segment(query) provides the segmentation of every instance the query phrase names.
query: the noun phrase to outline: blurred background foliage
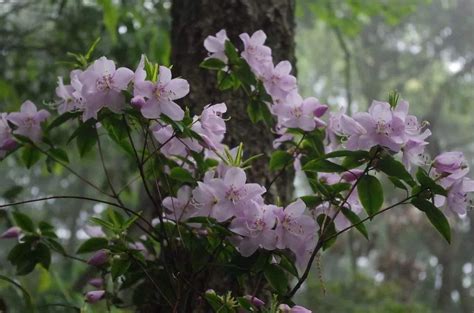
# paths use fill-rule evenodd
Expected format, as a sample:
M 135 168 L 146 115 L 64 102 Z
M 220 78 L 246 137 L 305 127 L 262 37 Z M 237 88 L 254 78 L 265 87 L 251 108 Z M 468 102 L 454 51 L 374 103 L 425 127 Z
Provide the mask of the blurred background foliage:
M 301 91 L 305 96 L 315 95 L 336 110 L 344 108 L 350 112 L 366 109 L 372 99 L 387 100 L 389 90 L 397 89 L 410 102 L 413 112 L 429 121 L 432 129 L 430 153 L 434 155 L 441 150 L 461 150 L 472 163 L 474 152 L 474 119 L 472 115 L 474 94 L 474 0 L 392 0 L 369 1 L 361 0 L 297 0 L 296 21 L 297 70 Z M 454 232 L 452 245 L 448 246 L 417 212 L 406 206 L 376 219 L 369 225 L 371 241 L 367 241 L 356 233 L 346 234 L 318 260 L 310 280 L 303 291 L 299 293 L 296 301 L 316 311 L 328 313 L 429 312 L 472 313 L 474 306 L 474 280 L 473 216 L 451 220 Z M 52 0 L 0 1 L 0 112 L 16 109 L 26 98 L 47 106 L 53 101 L 57 76 L 68 76 L 70 59 L 66 52 L 84 52 L 97 37 L 101 39 L 94 56 L 106 55 L 131 68 L 135 68 L 142 52 L 163 64 L 169 64 L 170 46 L 170 1 L 156 0 Z M 0 164 L 1 185 L 0 194 L 2 202 L 65 193 L 95 196 L 94 190 L 84 188 L 82 184 L 59 167 L 49 168 L 55 175 L 46 179 L 46 166 L 27 171 L 15 166 L 16 159 L 10 158 Z M 18 280 L 31 294 L 38 306 L 51 304 L 80 303 L 88 271 L 85 266 L 57 256 L 50 272 L 40 270 Z M 32 214 L 35 220 L 47 220 L 59 228 L 58 232 L 69 252 L 73 252 L 79 241 L 88 237 L 84 228 L 90 214 L 99 214 L 106 208 L 88 203 L 57 201 L 21 208 Z M 107 149 L 106 158 L 115 180 L 125 186 L 123 194 L 128 200 L 139 204 L 140 194 L 116 150 Z M 21 291 L 0 280 L 0 310 L 6 306 L 10 312 L 24 312 Z M 71 163 L 77 171 L 97 182 L 106 183 L 97 168 L 99 160 L 91 156 L 85 164 Z M 3 256 L 0 260 L 0 273 L 9 277 L 15 273 Z M 4 211 L 0 216 L 0 230 L 8 227 L 10 222 Z M 56 306 L 43 307 L 44 312 L 67 312 L 67 308 Z M 12 243 L 0 242 L 1 251 L 9 251 Z M 386 202 L 396 201 L 398 194 L 386 196 Z M 299 183 L 297 192 L 304 193 L 304 187 Z M 87 309 L 103 312 L 101 306 Z

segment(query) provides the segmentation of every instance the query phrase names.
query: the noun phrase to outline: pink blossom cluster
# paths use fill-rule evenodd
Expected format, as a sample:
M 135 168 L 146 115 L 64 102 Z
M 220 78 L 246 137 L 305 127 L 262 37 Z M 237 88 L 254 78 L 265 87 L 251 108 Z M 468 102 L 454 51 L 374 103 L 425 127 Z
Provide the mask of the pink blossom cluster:
M 259 247 L 267 250 L 284 249 L 289 249 L 295 254 L 298 264 L 302 266 L 306 263 L 315 245 L 315 236 L 317 225 L 311 216 L 304 214 L 306 207 L 305 203 L 299 199 L 284 208 L 273 205 L 265 204 L 262 195 L 267 191 L 264 187 L 254 183 L 247 183 L 247 178 L 243 169 L 236 167 L 222 166 L 217 172 L 211 171 L 206 173 L 203 181 L 198 182 L 197 187 L 193 189 L 188 186 L 183 186 L 178 192 L 176 197 L 168 197 L 163 200 L 163 204 L 167 211 L 165 217 L 177 221 L 184 221 L 192 217 L 201 216 L 213 217 L 218 222 L 230 222 L 229 229 L 236 234 L 231 240 L 237 247 L 243 256 L 251 256 Z
M 391 107 L 390 103 L 378 101 L 373 101 L 367 112 L 357 112 L 351 117 L 342 112 L 331 113 L 327 130 L 330 145 L 333 149 L 338 147 L 342 140 L 342 147 L 351 150 L 368 150 L 372 147 L 378 145 L 386 148 L 395 153 L 402 152 L 402 161 L 409 170 L 412 165 L 419 166 L 426 164 L 426 158 L 424 152 L 425 148 L 428 143 L 426 140 L 431 134 L 430 129 L 424 129 L 424 125 L 417 120 L 416 116 L 408 114 L 409 108 L 408 102 L 404 101 L 400 101 L 396 107 Z
M 443 207 L 452 212 L 462 216 L 466 214 L 467 208 L 471 207 L 471 202 L 468 196 L 468 193 L 474 192 L 474 180 L 473 180 L 465 176 L 469 173 L 469 168 L 462 152 L 453 151 L 455 152 L 446 152 L 439 155 L 435 158 L 432 164 L 433 169 L 431 174 L 433 178 L 438 179 L 438 183 L 447 190 L 447 196 L 437 195 L 435 197 L 435 204 L 439 207 Z
M 116 68 L 115 62 L 104 57 L 95 60 L 86 70 L 75 70 L 70 73 L 70 84 L 65 85 L 62 77 L 58 77 L 58 84 L 56 91 L 59 115 L 68 112 L 82 112 L 82 120 L 86 121 L 92 118 L 97 119 L 98 112 L 105 107 L 115 113 L 121 113 L 127 106 L 124 91 L 128 91 L 133 84 L 133 97 L 131 104 L 139 109 L 144 117 L 148 119 L 158 119 L 162 113 L 177 121 L 182 120 L 184 116 L 184 111 L 174 100 L 182 98 L 189 93 L 189 85 L 186 80 L 178 78 L 172 79 L 171 69 L 160 65 L 157 81 L 153 81 L 146 77 L 145 64 L 145 59 L 143 55 L 135 72 L 125 67 Z
M 34 143 L 40 142 L 42 138 L 42 130 L 41 125 L 50 115 L 49 111 L 43 110 L 38 111 L 36 105 L 28 100 L 22 104 L 19 112 L 4 113 L 0 113 L 0 158 L 3 158 L 7 152 L 13 150 L 16 146 L 14 135 L 22 136 L 30 140 Z
M 307 131 L 311 131 L 318 127 L 324 127 L 325 123 L 321 118 L 329 107 L 320 103 L 318 99 L 311 97 L 303 99 L 298 92 L 296 79 L 291 73 L 292 67 L 290 62 L 286 60 L 282 61 L 275 65 L 273 61 L 271 48 L 264 45 L 267 37 L 263 31 L 259 30 L 251 35 L 244 33 L 239 36 L 244 45 L 244 49 L 241 53 L 242 58 L 246 61 L 257 78 L 262 82 L 265 89 L 272 99 L 272 103 L 268 103 L 270 112 L 277 117 L 277 126 L 278 132 L 281 136 L 286 133 L 287 128 L 297 128 Z M 228 61 L 224 51 L 225 47 L 225 43 L 228 39 L 225 30 L 221 30 L 214 36 L 208 36 L 204 42 L 205 47 L 209 53 L 209 57 L 219 59 L 225 62 Z

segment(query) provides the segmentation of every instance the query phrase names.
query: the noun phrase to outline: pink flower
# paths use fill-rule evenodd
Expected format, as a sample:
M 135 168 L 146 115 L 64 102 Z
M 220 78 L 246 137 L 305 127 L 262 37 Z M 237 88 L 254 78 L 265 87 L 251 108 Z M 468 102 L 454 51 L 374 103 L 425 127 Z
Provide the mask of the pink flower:
M 226 32 L 223 28 L 221 31 L 217 32 L 215 36 L 209 35 L 204 41 L 204 46 L 209 53 L 209 58 L 213 58 L 222 60 L 225 63 L 227 63 L 228 59 L 225 53 L 225 42 L 230 39 L 228 39 Z
M 214 151 L 223 149 L 222 141 L 226 132 L 226 126 L 225 121 L 221 115 L 227 111 L 226 103 L 218 103 L 220 104 L 209 105 L 205 106 L 200 118 L 196 120 L 192 126 L 192 130 L 201 136 L 204 142 L 204 146 Z
M 264 86 L 267 92 L 272 98 L 277 99 L 285 99 L 289 93 L 297 88 L 297 82 L 295 77 L 290 74 L 292 67 L 290 61 L 282 61 L 275 66 L 274 68 L 272 64 L 269 65 L 263 75 L 263 80 Z
M 0 116 L 0 159 L 4 157 L 8 151 L 9 151 L 15 148 L 16 144 L 16 143 L 13 136 L 12 135 L 12 131 L 7 121 L 7 114 L 5 113 L 1 113 Z
M 182 120 L 184 116 L 184 112 L 179 105 L 172 101 L 185 97 L 189 92 L 189 85 L 187 81 L 183 79 L 177 78 L 172 79 L 172 75 L 170 69 L 160 65 L 158 81 L 156 83 L 149 81 L 138 81 L 135 83 L 134 96 L 141 96 L 146 99 L 145 103 L 141 108 L 141 112 L 144 117 L 150 119 L 154 119 L 159 118 L 162 113 L 174 120 Z
M 83 120 L 85 121 L 91 118 L 97 118 L 97 113 L 104 107 L 108 107 L 112 112 L 120 113 L 125 106 L 125 98 L 121 91 L 126 90 L 134 75 L 130 69 L 123 67 L 117 69 L 114 62 L 102 56 L 91 65 L 79 76 L 82 83 L 82 94 L 86 101 L 84 108 Z
M 179 189 L 177 193 L 177 197 L 166 197 L 163 201 L 163 205 L 169 212 L 165 214 L 169 218 L 176 221 L 181 220 L 185 220 L 193 216 L 195 212 L 194 213 L 195 208 L 193 206 L 191 202 L 191 188 L 188 186 L 184 186 Z
M 266 191 L 265 188 L 257 184 L 251 183 L 246 183 L 246 175 L 243 169 L 235 167 L 232 167 L 227 169 L 223 178 L 211 180 L 211 187 L 218 200 L 214 207 L 213 211 L 211 215 L 221 222 L 226 220 L 233 216 L 238 216 L 244 214 L 251 200 L 257 200 Z
M 435 158 L 433 162 L 433 166 L 439 174 L 443 175 L 447 175 L 458 174 L 464 173 L 468 166 L 466 161 L 462 152 L 455 151 L 451 152 L 446 152 L 439 155 Z
M 238 245 L 239 251 L 245 257 L 252 255 L 260 246 L 267 250 L 275 250 L 277 238 L 274 228 L 276 221 L 276 217 L 274 213 L 277 207 L 273 205 L 269 205 L 261 206 L 254 202 L 252 202 L 249 208 L 243 215 L 232 220 L 232 221 L 228 229 L 244 237 L 240 240 Z
M 274 113 L 278 116 L 279 121 L 283 127 L 294 128 L 299 128 L 306 131 L 312 131 L 318 126 L 325 125 L 325 122 L 316 117 L 314 113 L 319 108 L 322 106 L 316 98 L 310 97 L 303 100 L 301 96 L 296 92 L 292 92 L 287 97 L 284 102 L 274 105 L 273 108 Z
M 7 116 L 7 120 L 13 124 L 18 127 L 12 133 L 23 136 L 28 138 L 33 142 L 37 143 L 41 140 L 42 134 L 41 123 L 45 121 L 50 115 L 49 111 L 43 110 L 38 111 L 34 103 L 28 100 L 22 104 L 21 108 L 21 112 L 17 112 L 11 113 Z
M 58 113 L 63 114 L 67 112 L 83 110 L 85 105 L 85 101 L 82 95 L 82 83 L 79 78 L 79 75 L 83 72 L 80 70 L 74 70 L 70 72 L 70 77 L 71 85 L 64 85 L 63 78 L 58 76 L 58 85 L 55 91 L 58 98 Z
M 474 192 L 474 181 L 468 178 L 464 178 L 461 180 L 456 182 L 452 186 L 448 191 L 447 202 L 447 208 L 453 212 L 461 216 L 465 215 L 467 211 L 467 208 L 471 206 L 471 203 L 468 194 Z
M 90 291 L 86 293 L 85 298 L 86 302 L 92 304 L 96 303 L 103 299 L 105 296 L 105 290 L 97 290 L 93 291 Z
M 376 145 L 380 145 L 386 147 L 394 152 L 398 152 L 402 146 L 405 140 L 405 122 L 399 114 L 394 113 L 391 108 L 389 103 L 377 101 L 373 101 L 368 113 L 364 112 L 359 112 L 354 115 L 354 120 L 358 122 L 366 131 L 366 133 L 355 133 L 351 134 L 355 139 L 350 138 L 349 141 L 357 139 L 357 146 L 352 146 L 351 149 L 368 149 Z
M 90 265 L 96 266 L 100 266 L 108 262 L 109 257 L 109 253 L 107 250 L 103 249 L 96 251 L 88 260 L 87 263 Z
M 19 238 L 22 232 L 20 228 L 15 226 L 12 227 L 8 229 L 0 235 L 0 239 L 8 239 Z
M 250 66 L 253 72 L 258 76 L 262 76 L 263 73 L 266 67 L 267 66 L 272 63 L 271 49 L 264 45 L 266 38 L 266 34 L 261 30 L 257 30 L 251 37 L 246 33 L 244 33 L 239 36 L 242 41 L 244 45 L 244 51 L 242 51 L 241 55 L 247 62 Z
M 276 247 L 279 249 L 283 249 L 287 248 L 293 251 L 298 259 L 298 258 L 302 256 L 297 254 L 301 252 L 300 246 L 302 241 L 306 240 L 310 237 L 314 235 L 317 229 L 315 221 L 311 217 L 304 214 L 306 207 L 305 203 L 300 199 L 288 205 L 285 209 L 279 208 L 276 210 L 275 215 L 277 216 L 278 222 L 275 230 L 277 234 L 277 242 Z

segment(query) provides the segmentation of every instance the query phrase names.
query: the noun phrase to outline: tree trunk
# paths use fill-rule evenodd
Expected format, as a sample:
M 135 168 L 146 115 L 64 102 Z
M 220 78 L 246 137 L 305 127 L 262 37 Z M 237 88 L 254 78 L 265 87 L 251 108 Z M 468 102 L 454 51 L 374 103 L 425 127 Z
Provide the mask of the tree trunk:
M 221 29 L 226 29 L 228 36 L 238 47 L 242 48 L 238 35 L 244 32 L 251 34 L 257 30 L 262 29 L 268 36 L 266 44 L 272 48 L 274 63 L 286 59 L 294 64 L 294 33 L 295 29 L 294 16 L 295 0 L 225 0 L 221 1 L 209 0 L 174 0 L 172 8 L 172 62 L 175 75 L 179 75 L 188 80 L 191 86 L 191 91 L 188 101 L 195 112 L 199 112 L 205 104 L 224 102 L 228 105 L 228 114 L 231 118 L 227 124 L 226 144 L 231 148 L 243 141 L 246 157 L 264 152 L 265 156 L 254 161 L 253 172 L 249 173 L 249 180 L 266 185 L 271 179 L 266 166 L 274 137 L 270 130 L 261 123 L 256 125 L 252 124 L 247 116 L 245 95 L 237 93 L 223 93 L 217 90 L 216 86 L 215 73 L 199 68 L 199 64 L 206 56 L 206 51 L 203 46 L 204 39 L 209 35 L 213 35 Z M 284 190 L 279 190 L 279 194 L 287 194 L 288 186 L 292 183 L 287 179 Z

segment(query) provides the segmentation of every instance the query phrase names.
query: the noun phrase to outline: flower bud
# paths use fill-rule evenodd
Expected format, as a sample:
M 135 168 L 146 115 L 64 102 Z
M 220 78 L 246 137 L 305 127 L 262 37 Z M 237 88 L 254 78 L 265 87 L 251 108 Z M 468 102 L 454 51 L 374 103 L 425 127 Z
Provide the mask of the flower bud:
M 0 235 L 0 239 L 9 239 L 18 238 L 21 234 L 21 229 L 18 227 L 15 226 L 10 228 Z
M 93 278 L 88 281 L 89 284 L 94 287 L 99 288 L 103 286 L 104 282 L 102 278 Z
M 131 100 L 131 105 L 137 108 L 137 109 L 141 109 L 145 104 L 145 99 L 141 96 L 134 96 Z
M 265 302 L 254 296 L 249 295 L 245 295 L 244 298 L 249 301 L 254 306 L 258 308 L 263 307 L 265 304 Z
M 328 106 L 326 105 L 318 105 L 318 107 L 314 110 L 314 114 L 316 117 L 320 117 L 324 115 L 328 109 Z
M 85 298 L 86 302 L 90 303 L 91 304 L 96 303 L 103 299 L 105 295 L 105 290 L 96 290 L 94 291 L 90 291 L 86 293 Z
M 103 249 L 101 249 L 91 256 L 87 262 L 89 264 L 95 266 L 99 266 L 104 264 L 108 261 L 109 255 L 107 250 Z

